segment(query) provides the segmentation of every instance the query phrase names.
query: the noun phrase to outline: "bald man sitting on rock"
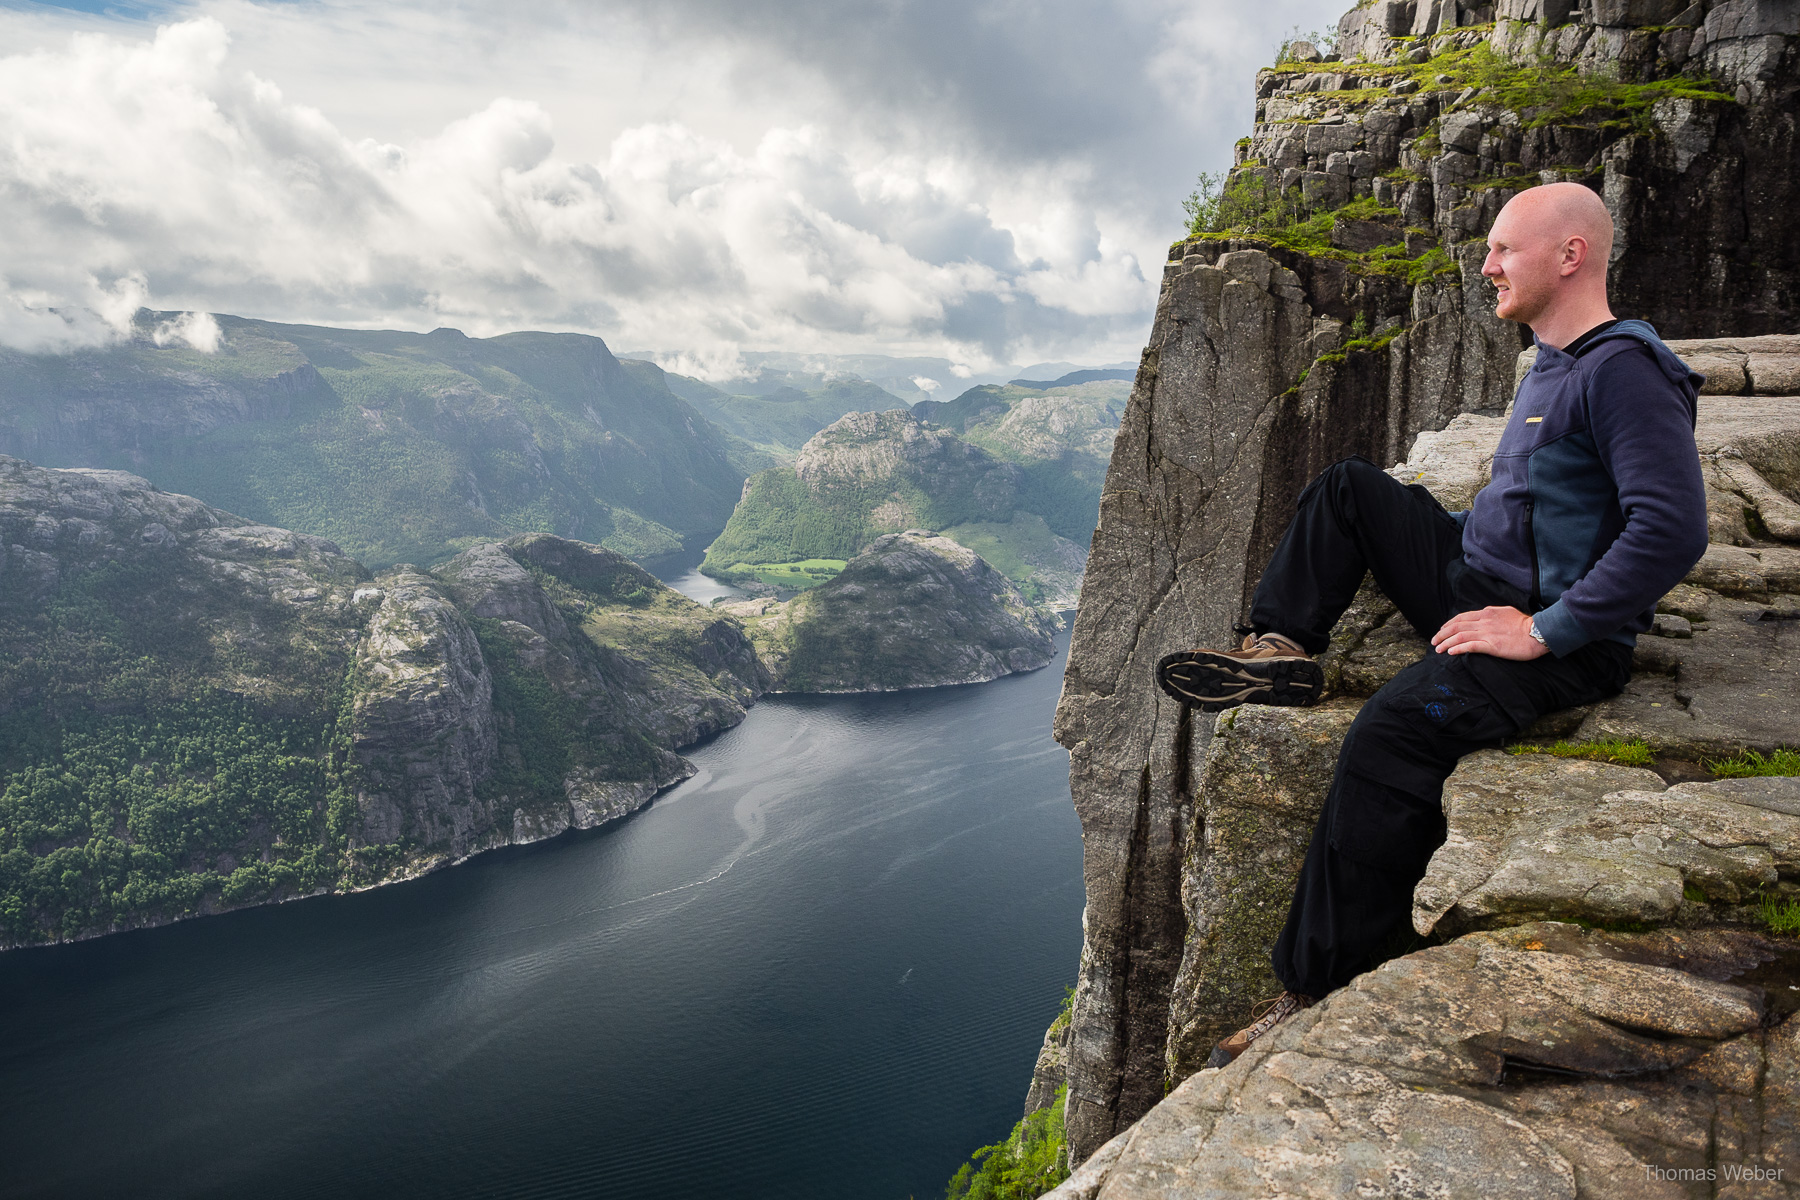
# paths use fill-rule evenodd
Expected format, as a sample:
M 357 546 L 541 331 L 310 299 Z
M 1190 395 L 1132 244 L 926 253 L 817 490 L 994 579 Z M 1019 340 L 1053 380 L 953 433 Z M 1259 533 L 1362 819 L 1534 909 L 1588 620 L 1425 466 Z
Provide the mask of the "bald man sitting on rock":
M 1693 440 L 1698 377 L 1676 358 L 1646 322 L 1614 318 L 1605 289 L 1614 225 L 1601 199 L 1581 184 L 1559 183 L 1522 191 L 1506 205 L 1491 230 L 1483 273 L 1497 286 L 1497 316 L 1530 325 L 1540 354 L 1517 394 L 1485 487 L 1467 512 L 1447 513 L 1422 486 L 1401 484 L 1361 457 L 1334 463 L 1309 485 L 1253 596 L 1249 635 L 1238 650 L 1172 653 L 1158 667 L 1159 682 L 1171 695 L 1206 712 L 1246 703 L 1305 705 L 1318 700 L 1324 679 L 1315 661 L 1367 572 L 1434 649 L 1366 701 L 1346 737 L 1272 963 L 1286 991 L 1216 1049 L 1209 1065 L 1227 1064 L 1278 1023 L 1350 981 L 1408 921 L 1414 887 L 1446 834 L 1441 787 L 1462 755 L 1512 739 L 1544 714 L 1616 695 L 1629 679 L 1635 635 L 1651 626 L 1656 604 L 1702 555 L 1708 542 L 1703 483 Z

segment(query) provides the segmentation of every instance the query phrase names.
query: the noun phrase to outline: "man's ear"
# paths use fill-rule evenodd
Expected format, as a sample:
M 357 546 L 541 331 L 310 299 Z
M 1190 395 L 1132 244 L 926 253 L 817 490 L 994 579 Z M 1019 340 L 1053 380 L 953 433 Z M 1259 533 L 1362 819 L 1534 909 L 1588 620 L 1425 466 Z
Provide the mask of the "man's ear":
M 1577 235 L 1569 238 L 1564 242 L 1559 267 L 1559 274 L 1564 277 L 1574 274 L 1584 265 L 1588 258 L 1590 249 L 1588 241 L 1583 237 Z

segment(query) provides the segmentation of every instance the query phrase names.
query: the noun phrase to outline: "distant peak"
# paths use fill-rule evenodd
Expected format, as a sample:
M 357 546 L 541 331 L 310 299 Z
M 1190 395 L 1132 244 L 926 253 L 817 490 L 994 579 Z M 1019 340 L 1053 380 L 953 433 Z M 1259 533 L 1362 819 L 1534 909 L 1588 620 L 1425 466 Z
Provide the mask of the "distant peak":
M 1009 386 L 1017 386 L 1040 391 L 1098 381 L 1131 380 L 1136 374 L 1135 370 L 1114 368 L 1082 370 L 1071 372 L 1051 381 L 1039 381 L 1024 379 L 1009 380 Z

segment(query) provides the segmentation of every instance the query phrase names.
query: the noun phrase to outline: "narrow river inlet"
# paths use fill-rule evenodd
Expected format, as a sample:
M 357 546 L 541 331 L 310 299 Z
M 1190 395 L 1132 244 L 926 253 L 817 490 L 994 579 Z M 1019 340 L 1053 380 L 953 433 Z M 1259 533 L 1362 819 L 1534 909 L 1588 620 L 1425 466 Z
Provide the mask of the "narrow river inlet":
M 937 1196 L 960 1161 L 1017 1121 L 1039 1041 L 1077 970 L 1082 900 L 1079 827 L 1068 797 L 1067 756 L 1049 737 L 1068 638 L 1050 668 L 982 685 L 875 696 L 768 698 L 739 727 L 687 752 L 701 773 L 612 827 L 492 854 L 417 881 L 355 896 L 319 898 L 76 944 L 0 954 L 0 1197 L 461 1196 L 900 1200 Z

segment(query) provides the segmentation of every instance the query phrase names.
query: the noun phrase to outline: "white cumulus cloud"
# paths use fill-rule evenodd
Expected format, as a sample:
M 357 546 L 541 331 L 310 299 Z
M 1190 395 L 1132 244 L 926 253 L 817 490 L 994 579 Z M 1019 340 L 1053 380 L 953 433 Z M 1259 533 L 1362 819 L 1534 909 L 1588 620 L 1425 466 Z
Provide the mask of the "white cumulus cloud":
M 369 9 L 352 3 L 261 5 L 234 2 L 170 8 L 157 26 L 120 19 L 0 14 L 5 44 L 35 46 L 0 58 L 0 343 L 44 351 L 122 336 L 139 306 L 183 312 L 153 333 L 206 351 L 218 343 L 209 310 L 287 320 L 424 328 L 451 324 L 478 335 L 541 327 L 599 333 L 620 348 L 659 347 L 723 365 L 741 349 L 910 352 L 992 363 L 1052 354 L 1131 355 L 1146 328 L 1162 248 L 1179 227 L 1177 180 L 1210 163 L 1175 146 L 1131 174 L 1132 122 L 1201 88 L 1209 56 L 1267 32 L 1234 17 L 1226 42 L 1209 46 L 1191 10 L 1137 5 L 1134 20 L 1159 36 L 1114 54 L 1138 73 L 1084 131 L 1067 114 L 1093 111 L 1108 82 L 1069 75 L 1063 109 L 1034 133 L 1036 102 L 990 80 L 944 87 L 929 37 L 933 21 L 954 35 L 964 9 L 902 4 L 892 10 L 917 25 L 886 30 L 891 61 L 848 70 L 840 59 L 865 52 L 867 30 L 838 5 L 744 26 L 706 5 L 548 7 L 530 21 L 503 7 Z M 1021 76 L 1020 54 L 1072 55 L 1066 36 L 1047 48 L 993 43 L 994 72 Z M 1248 68 L 1230 76 L 1248 115 Z

